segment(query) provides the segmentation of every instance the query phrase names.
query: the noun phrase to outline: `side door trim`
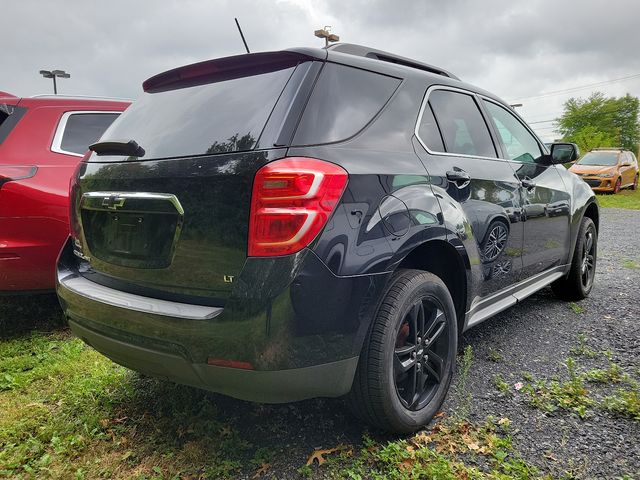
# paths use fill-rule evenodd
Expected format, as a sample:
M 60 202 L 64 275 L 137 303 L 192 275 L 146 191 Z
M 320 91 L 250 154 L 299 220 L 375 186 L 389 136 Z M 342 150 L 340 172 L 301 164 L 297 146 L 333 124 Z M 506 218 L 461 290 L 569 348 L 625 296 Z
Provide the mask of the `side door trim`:
M 474 326 L 479 324 L 506 309 L 520 302 L 565 275 L 568 265 L 558 265 L 519 282 L 489 296 L 485 297 L 474 303 L 466 313 L 466 320 L 463 332 Z

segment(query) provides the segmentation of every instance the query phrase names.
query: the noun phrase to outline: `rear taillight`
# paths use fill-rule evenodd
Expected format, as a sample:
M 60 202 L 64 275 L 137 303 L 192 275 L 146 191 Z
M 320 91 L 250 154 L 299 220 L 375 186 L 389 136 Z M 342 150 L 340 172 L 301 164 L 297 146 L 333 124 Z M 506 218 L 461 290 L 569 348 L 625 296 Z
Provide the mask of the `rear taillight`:
M 344 169 L 334 164 L 312 158 L 290 157 L 267 164 L 256 173 L 252 193 L 248 251 L 248 256 L 274 256 L 291 254 L 299 251 L 310 243 L 324 227 L 337 204 L 347 184 L 348 174 Z
M 77 165 L 69 181 L 69 205 L 70 235 L 75 239 L 79 239 L 80 235 L 80 225 L 76 213 L 77 191 L 79 187 L 79 173 L 84 163 L 90 157 L 91 153 L 90 151 L 84 155 L 82 159 Z
M 36 174 L 37 168 L 36 166 L 26 166 L 4 165 L 0 165 L 0 187 L 5 183 L 12 181 L 27 179 L 32 177 Z

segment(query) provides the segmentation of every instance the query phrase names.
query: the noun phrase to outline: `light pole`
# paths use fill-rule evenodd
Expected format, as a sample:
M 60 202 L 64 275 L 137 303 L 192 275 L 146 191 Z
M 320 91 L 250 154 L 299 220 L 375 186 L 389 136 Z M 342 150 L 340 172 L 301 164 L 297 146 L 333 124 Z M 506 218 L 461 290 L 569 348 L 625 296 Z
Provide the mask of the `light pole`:
M 62 70 L 40 70 L 39 73 L 45 78 L 49 78 L 53 79 L 54 94 L 57 94 L 57 90 L 56 77 L 63 78 L 70 78 L 70 74 L 69 74 Z
M 325 26 L 323 29 L 315 30 L 314 35 L 319 38 L 325 38 L 325 47 L 328 47 L 330 42 L 338 42 L 340 39 L 338 35 L 330 33 L 331 26 Z

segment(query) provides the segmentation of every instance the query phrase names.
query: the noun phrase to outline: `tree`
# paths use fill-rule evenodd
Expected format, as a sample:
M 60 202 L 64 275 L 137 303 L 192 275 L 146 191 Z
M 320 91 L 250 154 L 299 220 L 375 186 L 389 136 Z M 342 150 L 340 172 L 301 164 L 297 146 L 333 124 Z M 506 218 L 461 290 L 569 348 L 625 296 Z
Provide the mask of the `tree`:
M 564 140 L 577 143 L 583 152 L 588 151 L 593 148 L 611 146 L 619 146 L 637 153 L 640 142 L 640 99 L 628 94 L 622 97 L 606 97 L 600 92 L 596 92 L 586 99 L 571 98 L 565 102 L 562 116 L 557 119 L 559 130 L 563 136 Z

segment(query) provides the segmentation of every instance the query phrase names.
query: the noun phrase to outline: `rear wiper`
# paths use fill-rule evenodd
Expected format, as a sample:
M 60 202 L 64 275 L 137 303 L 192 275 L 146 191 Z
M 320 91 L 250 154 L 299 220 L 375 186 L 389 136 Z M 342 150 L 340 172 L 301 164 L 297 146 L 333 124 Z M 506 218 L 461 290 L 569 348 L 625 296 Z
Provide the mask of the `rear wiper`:
M 98 156 L 107 155 L 124 155 L 142 157 L 145 155 L 145 150 L 134 140 L 130 139 L 128 140 L 109 140 L 95 143 L 89 146 L 89 150 L 95 152 Z

